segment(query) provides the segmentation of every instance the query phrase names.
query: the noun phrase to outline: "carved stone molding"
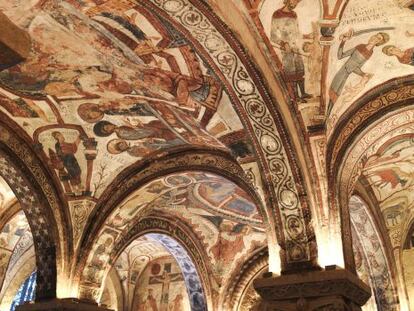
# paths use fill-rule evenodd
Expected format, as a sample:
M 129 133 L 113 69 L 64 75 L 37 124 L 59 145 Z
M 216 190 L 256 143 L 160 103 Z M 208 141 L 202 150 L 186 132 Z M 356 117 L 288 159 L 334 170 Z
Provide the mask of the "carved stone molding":
M 225 291 L 226 295 L 220 300 L 222 300 L 226 310 L 235 310 L 242 301 L 244 293 L 248 291 L 254 279 L 267 269 L 269 264 L 269 256 L 267 247 L 261 249 L 256 252 L 238 269 L 234 273 Z
M 213 12 L 211 8 L 203 1 L 197 0 L 186 1 L 180 0 L 157 0 L 145 1 L 141 0 L 137 2 L 147 7 L 168 20 L 188 38 L 205 58 L 229 90 L 229 95 L 251 136 L 256 149 L 263 174 L 263 178 L 267 181 L 269 205 L 275 210 L 276 222 L 276 227 L 280 229 L 278 241 L 282 249 L 282 269 L 287 270 L 315 265 L 316 252 L 314 232 L 311 223 L 310 205 L 303 185 L 302 175 L 296 162 L 294 150 L 284 127 L 284 122 L 279 112 L 266 90 L 261 78 L 253 64 L 231 32 Z M 292 222 L 299 229 L 292 233 Z
M 258 279 L 254 281 L 254 286 L 264 300 L 263 310 L 282 310 L 286 311 L 303 310 L 359 310 L 367 302 L 371 295 L 370 288 L 361 281 L 355 274 L 343 269 L 337 269 L 333 270 L 317 271 L 299 274 L 293 274 L 276 277 Z
M 16 308 L 17 311 L 110 311 L 110 309 L 100 307 L 96 304 L 91 303 L 83 302 L 77 299 L 70 298 L 68 299 L 55 299 L 41 302 L 31 303 L 27 303 Z

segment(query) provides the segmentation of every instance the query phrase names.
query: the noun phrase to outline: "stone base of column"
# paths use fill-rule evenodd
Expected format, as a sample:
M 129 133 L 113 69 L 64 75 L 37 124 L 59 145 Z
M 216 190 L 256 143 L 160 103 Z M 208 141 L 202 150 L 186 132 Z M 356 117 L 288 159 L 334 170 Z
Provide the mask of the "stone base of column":
M 346 270 L 333 267 L 327 267 L 327 269 L 322 271 L 306 272 L 298 274 L 292 274 L 275 277 L 271 276 L 267 278 L 265 277 L 255 280 L 254 287 L 264 301 L 258 310 L 267 311 L 360 311 L 362 306 L 367 302 L 371 295 L 371 289 L 354 274 Z
M 27 303 L 17 307 L 15 311 L 80 311 L 78 310 L 85 311 L 112 311 L 109 309 L 104 308 L 97 305 L 97 304 L 86 302 L 81 301 L 77 299 L 70 298 L 66 299 L 56 299 L 38 302 L 32 303 Z

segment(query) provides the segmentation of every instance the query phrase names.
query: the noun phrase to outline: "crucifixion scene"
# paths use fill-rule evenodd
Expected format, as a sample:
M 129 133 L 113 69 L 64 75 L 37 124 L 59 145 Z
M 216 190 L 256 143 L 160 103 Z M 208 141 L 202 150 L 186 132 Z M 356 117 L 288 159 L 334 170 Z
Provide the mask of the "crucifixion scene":
M 0 0 L 0 311 L 411 311 L 414 307 L 414 0 Z

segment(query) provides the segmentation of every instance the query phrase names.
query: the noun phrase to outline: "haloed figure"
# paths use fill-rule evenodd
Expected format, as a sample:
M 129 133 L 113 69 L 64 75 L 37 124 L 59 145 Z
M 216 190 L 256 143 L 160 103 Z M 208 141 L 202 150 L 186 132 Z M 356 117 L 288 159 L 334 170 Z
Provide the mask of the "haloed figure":
M 382 50 L 385 55 L 389 56 L 393 56 L 397 57 L 398 61 L 403 64 L 414 66 L 414 48 L 410 48 L 405 50 L 403 50 L 393 45 L 386 45 Z
M 69 182 L 73 190 L 81 191 L 83 188 L 81 182 L 81 174 L 82 172 L 79 164 L 75 156 L 76 151 L 77 152 L 80 141 L 81 141 L 80 136 L 78 136 L 74 143 L 70 143 L 66 142 L 65 138 L 62 133 L 58 131 L 54 131 L 51 136 L 56 140 L 55 147 L 55 154 L 52 150 L 48 150 L 54 166 L 61 172 L 61 177 Z M 65 174 L 62 174 L 64 170 Z
M 345 42 L 352 38 L 354 34 L 353 30 L 351 30 L 340 36 L 341 42 L 339 47 L 337 56 L 338 60 L 349 57 L 336 74 L 332 81 L 329 91 L 329 97 L 328 116 L 330 113 L 333 106 L 339 98 L 349 77 L 353 73 L 358 75 L 364 79 L 368 80 L 374 75 L 362 72 L 362 66 L 370 59 L 373 54 L 374 48 L 382 45 L 389 41 L 389 35 L 386 33 L 380 32 L 370 37 L 370 38 L 366 44 L 360 44 L 346 51 L 344 51 Z

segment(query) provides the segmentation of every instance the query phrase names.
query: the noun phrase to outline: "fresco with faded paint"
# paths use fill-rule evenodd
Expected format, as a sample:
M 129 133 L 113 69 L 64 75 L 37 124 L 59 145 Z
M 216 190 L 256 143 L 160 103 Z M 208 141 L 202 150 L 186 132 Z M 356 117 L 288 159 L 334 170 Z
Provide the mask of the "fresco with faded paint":
M 301 1 L 295 0 L 279 1 L 264 0 L 260 6 L 260 19 L 264 30 L 270 41 L 271 45 L 280 61 L 284 79 L 288 87 L 289 92 L 292 99 L 296 100 L 298 108 L 306 122 L 310 124 L 314 122 L 313 118 L 319 114 L 319 110 L 321 90 L 320 82 L 322 66 L 322 48 L 319 42 L 319 28 L 318 21 L 320 13 L 319 8 L 313 0 L 305 0 Z M 310 5 L 313 10 L 308 10 Z
M 5 208 L 11 203 L 14 201 L 15 197 L 14 193 L 13 192 L 3 178 L 0 175 L 0 210 L 4 209 Z
M 95 1 L 40 1 L 23 2 L 15 0 L 0 3 L 0 8 L 14 23 L 28 31 L 32 40 L 32 53 L 24 63 L 0 72 L 0 110 L 17 122 L 34 141 L 60 180 L 64 191 L 70 197 L 90 196 L 98 197 L 116 175 L 117 171 L 152 154 L 187 145 L 207 146 L 213 148 L 229 148 L 237 158 L 254 162 L 253 150 L 241 123 L 221 82 L 185 37 L 167 21 L 149 11 L 145 7 L 129 1 L 105 1 L 97 5 Z
M 413 186 L 412 177 L 414 173 L 414 161 L 413 157 L 414 147 L 414 140 L 411 136 L 406 138 L 396 139 L 390 142 L 375 154 L 366 159 L 363 171 L 363 175 L 366 177 L 378 200 L 386 225 L 390 230 L 395 229 L 404 225 L 407 214 L 414 203 Z
M 328 90 L 328 136 L 338 120 L 357 99 L 369 90 L 393 78 L 414 74 L 413 59 L 414 36 L 411 30 L 413 23 L 414 12 L 409 1 L 379 0 L 358 1 L 354 0 L 347 4 L 341 20 L 335 32 L 336 39 L 331 47 L 329 73 L 327 82 Z
M 353 196 L 350 200 L 349 206 L 351 217 L 352 226 L 353 226 L 352 238 L 356 245 L 354 249 L 355 256 L 358 261 L 362 261 L 368 267 L 362 275 L 362 279 L 367 282 L 371 286 L 375 299 L 368 304 L 372 306 L 375 302 L 378 309 L 385 310 L 398 310 L 398 305 L 395 281 L 391 273 L 391 269 L 388 261 L 384 244 L 373 219 L 365 202 L 357 196 Z M 362 269 L 362 264 L 359 262 L 360 269 Z
M 160 310 L 173 311 L 190 310 L 190 304 L 182 274 L 178 265 L 171 255 L 168 257 L 164 257 L 156 259 L 148 263 L 148 264 L 138 279 L 138 285 L 134 299 L 133 306 L 133 310 L 146 311 Z
M 206 249 L 213 272 L 211 276 L 215 288 L 218 292 L 233 270 L 243 263 L 247 256 L 256 249 L 266 244 L 266 236 L 262 224 L 262 220 L 255 205 L 241 189 L 231 182 L 214 174 L 198 172 L 174 174 L 153 181 L 129 196 L 110 216 L 102 229 L 98 239 L 88 260 L 88 264 L 83 273 L 88 282 L 92 287 L 98 285 L 103 277 L 104 269 L 104 263 L 108 258 L 106 254 L 110 253 L 115 241 L 128 229 L 132 220 L 150 211 L 162 215 L 169 215 L 189 225 L 201 243 Z
M 163 246 L 143 236 L 140 238 L 133 241 L 121 254 L 115 263 L 114 266 L 118 274 L 122 284 L 125 295 L 125 301 L 128 306 L 132 306 L 136 288 L 138 284 L 138 279 L 143 272 L 146 266 L 150 265 L 150 262 L 162 257 L 169 257 L 170 255 Z

